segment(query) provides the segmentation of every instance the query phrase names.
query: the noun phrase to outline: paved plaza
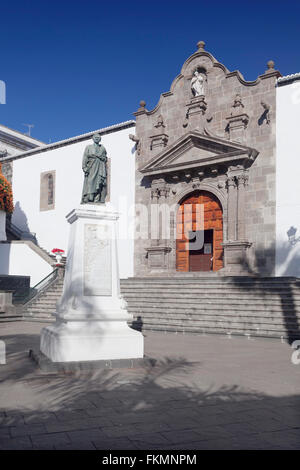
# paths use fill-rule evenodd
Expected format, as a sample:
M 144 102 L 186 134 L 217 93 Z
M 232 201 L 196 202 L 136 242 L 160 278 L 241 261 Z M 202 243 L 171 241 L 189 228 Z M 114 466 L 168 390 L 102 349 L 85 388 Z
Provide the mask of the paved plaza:
M 66 375 L 41 372 L 28 357 L 29 348 L 38 349 L 40 329 L 45 325 L 40 323 L 22 322 L 0 323 L 0 338 L 6 342 L 7 352 L 7 365 L 0 365 L 0 449 L 192 449 L 300 449 L 300 366 L 291 363 L 291 346 L 278 340 L 248 339 L 244 337 L 236 337 L 171 334 L 145 332 L 145 354 L 157 360 L 155 367 L 148 366 L 132 370 L 128 369 L 103 370 Z

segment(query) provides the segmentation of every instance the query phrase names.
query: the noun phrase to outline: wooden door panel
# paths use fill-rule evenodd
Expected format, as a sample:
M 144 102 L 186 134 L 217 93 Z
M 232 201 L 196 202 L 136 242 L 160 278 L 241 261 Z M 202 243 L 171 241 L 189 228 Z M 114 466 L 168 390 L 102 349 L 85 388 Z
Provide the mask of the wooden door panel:
M 209 262 L 204 258 L 200 261 L 195 254 L 190 256 L 188 241 L 188 237 L 184 236 L 190 231 L 196 231 L 203 228 L 197 226 L 197 204 L 204 204 L 204 230 L 213 230 L 213 264 L 212 267 L 215 272 L 223 267 L 223 249 L 222 245 L 223 239 L 223 217 L 221 205 L 214 195 L 205 191 L 198 191 L 185 199 L 180 206 L 177 215 L 177 224 L 176 231 L 177 235 L 176 248 L 176 269 L 179 271 L 200 270 L 207 270 Z M 184 205 L 191 205 L 188 211 L 184 211 Z M 207 255 L 210 259 L 212 255 Z

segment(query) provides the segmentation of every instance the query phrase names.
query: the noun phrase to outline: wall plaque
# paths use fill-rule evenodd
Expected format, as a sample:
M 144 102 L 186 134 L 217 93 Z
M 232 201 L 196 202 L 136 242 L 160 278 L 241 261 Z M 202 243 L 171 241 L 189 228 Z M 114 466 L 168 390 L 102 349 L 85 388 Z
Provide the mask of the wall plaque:
M 110 226 L 94 224 L 85 224 L 84 229 L 84 296 L 107 296 L 112 295 L 112 274 L 111 239 L 112 239 Z

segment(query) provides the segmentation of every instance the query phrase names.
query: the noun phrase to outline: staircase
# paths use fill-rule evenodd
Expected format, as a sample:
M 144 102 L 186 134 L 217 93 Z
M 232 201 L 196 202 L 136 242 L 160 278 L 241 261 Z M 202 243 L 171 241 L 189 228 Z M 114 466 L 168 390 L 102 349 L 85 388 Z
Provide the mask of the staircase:
M 282 337 L 291 340 L 300 337 L 300 280 L 293 278 L 263 278 L 229 277 L 215 278 L 176 276 L 163 278 L 132 278 L 121 281 L 121 291 L 128 304 L 128 310 L 134 317 L 132 326 L 137 329 L 182 332 L 246 335 L 266 337 Z
M 58 277 L 51 282 L 51 283 L 47 285 L 34 297 L 25 304 L 21 309 L 25 320 L 35 321 L 50 322 L 54 321 L 53 313 L 56 311 L 56 303 L 62 294 L 63 284 L 63 277 Z
M 300 280 L 292 278 L 202 277 L 176 276 L 172 277 L 156 278 L 133 278 L 121 280 L 121 291 L 128 304 L 128 310 L 133 316 L 131 327 L 142 330 L 149 330 L 204 334 L 212 334 L 245 335 L 275 338 L 284 338 L 291 341 L 300 337 Z M 52 322 L 57 300 L 62 295 L 63 279 L 58 277 L 54 282 L 26 304 L 24 311 L 24 320 Z

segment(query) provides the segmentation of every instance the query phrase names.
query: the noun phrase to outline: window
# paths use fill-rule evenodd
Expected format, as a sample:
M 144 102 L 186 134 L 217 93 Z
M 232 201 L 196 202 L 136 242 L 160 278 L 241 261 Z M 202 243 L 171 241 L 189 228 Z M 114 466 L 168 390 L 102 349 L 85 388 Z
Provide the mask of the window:
M 53 210 L 55 207 L 55 170 L 44 172 L 40 174 L 40 211 Z

